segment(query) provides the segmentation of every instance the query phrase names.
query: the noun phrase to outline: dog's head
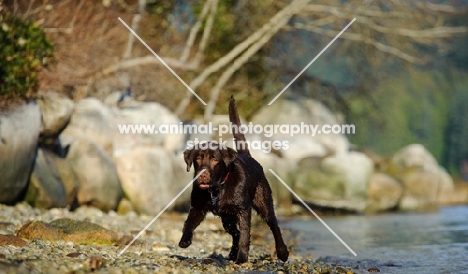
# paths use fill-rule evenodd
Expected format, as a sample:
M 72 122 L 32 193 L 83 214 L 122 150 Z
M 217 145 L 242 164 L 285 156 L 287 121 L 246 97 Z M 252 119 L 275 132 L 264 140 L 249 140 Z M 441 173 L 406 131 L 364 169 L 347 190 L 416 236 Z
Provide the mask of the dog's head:
M 231 164 L 237 156 L 237 152 L 232 149 L 212 141 L 210 142 L 200 143 L 189 149 L 184 152 L 184 158 L 187 165 L 187 171 L 190 171 L 191 166 L 193 165 L 195 169 L 195 174 L 198 174 L 201 170 L 206 169 L 197 179 L 196 184 L 201 189 L 209 189 L 214 184 L 222 179 L 222 177 L 226 175 Z

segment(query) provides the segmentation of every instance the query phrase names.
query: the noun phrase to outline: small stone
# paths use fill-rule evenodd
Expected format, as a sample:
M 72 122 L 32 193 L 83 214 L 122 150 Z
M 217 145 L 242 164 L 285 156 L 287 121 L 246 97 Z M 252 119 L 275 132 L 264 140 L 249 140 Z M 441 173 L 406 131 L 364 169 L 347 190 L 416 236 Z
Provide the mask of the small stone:
M 68 257 L 82 259 L 86 259 L 86 255 L 85 255 L 82 253 L 77 252 L 73 252 L 66 255 Z
M 99 269 L 102 265 L 103 264 L 103 260 L 101 256 L 99 255 L 94 255 L 90 257 L 89 262 L 91 270 L 95 270 Z
M 166 246 L 158 243 L 154 243 L 152 247 L 152 250 L 158 252 L 166 252 L 171 250 Z
M 0 235 L 0 246 L 10 245 L 12 246 L 19 247 L 23 247 L 27 245 L 27 242 L 20 238 L 14 235 Z

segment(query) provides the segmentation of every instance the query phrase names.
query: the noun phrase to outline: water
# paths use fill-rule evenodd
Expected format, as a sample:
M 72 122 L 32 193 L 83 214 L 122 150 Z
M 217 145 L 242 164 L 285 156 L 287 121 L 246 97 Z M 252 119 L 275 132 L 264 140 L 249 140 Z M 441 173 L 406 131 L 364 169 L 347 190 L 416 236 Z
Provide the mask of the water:
M 292 247 L 294 252 L 304 255 L 310 254 L 327 262 L 340 264 L 352 267 L 356 273 L 369 273 L 368 269 L 373 267 L 379 269 L 381 273 L 468 273 L 468 206 L 442 207 L 437 213 L 419 213 L 366 216 L 326 217 L 322 219 L 357 253 L 356 257 L 329 232 L 317 219 L 297 220 L 292 220 L 282 223 L 280 227 L 291 231 L 298 242 Z

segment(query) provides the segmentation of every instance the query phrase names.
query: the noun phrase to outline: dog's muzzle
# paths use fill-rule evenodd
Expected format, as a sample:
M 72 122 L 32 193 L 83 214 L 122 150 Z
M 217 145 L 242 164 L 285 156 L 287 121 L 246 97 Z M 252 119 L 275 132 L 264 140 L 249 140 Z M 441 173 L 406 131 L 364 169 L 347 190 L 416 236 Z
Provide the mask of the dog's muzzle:
M 201 189 L 209 189 L 210 187 L 210 174 L 205 167 L 205 171 L 199 176 L 197 180 L 198 183 L 198 187 Z

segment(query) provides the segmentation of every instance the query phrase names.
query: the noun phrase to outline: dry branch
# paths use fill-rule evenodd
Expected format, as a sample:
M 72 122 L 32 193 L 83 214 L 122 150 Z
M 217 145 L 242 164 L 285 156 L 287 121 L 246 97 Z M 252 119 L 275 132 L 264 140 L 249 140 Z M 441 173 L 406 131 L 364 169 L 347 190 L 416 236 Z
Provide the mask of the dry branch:
M 193 80 L 192 80 L 189 85 L 194 91 L 199 86 L 213 73 L 219 70 L 234 60 L 238 56 L 255 42 L 260 39 L 280 21 L 286 18 L 289 19 L 303 9 L 311 0 L 295 0 L 272 17 L 269 22 L 265 24 L 258 30 L 252 34 L 228 53 L 206 68 Z M 184 111 L 190 102 L 192 95 L 188 90 L 187 94 L 179 105 L 175 114 L 180 115 Z

